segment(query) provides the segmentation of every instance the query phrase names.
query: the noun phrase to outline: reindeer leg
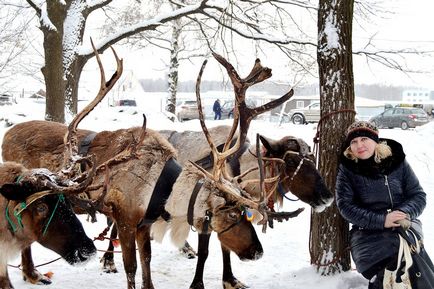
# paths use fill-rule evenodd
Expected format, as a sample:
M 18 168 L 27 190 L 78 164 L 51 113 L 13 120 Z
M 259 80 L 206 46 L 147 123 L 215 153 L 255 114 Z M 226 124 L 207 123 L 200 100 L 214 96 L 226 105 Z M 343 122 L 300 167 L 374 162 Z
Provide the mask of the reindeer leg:
M 112 228 L 110 236 L 110 240 L 109 245 L 106 252 L 104 254 L 100 260 L 100 263 L 102 263 L 102 268 L 105 273 L 116 273 L 118 272 L 116 266 L 114 262 L 114 252 L 113 254 L 114 249 L 113 240 L 117 238 L 118 232 L 117 228 L 116 223 L 114 223 Z
M 142 270 L 142 289 L 154 289 L 151 278 L 150 261 L 151 263 L 151 242 L 150 231 L 151 225 L 145 225 L 137 229 L 137 242 L 139 250 L 141 264 Z
M 230 253 L 230 251 L 226 249 L 222 246 L 221 249 L 222 249 L 223 263 L 223 279 L 222 277 L 223 284 L 223 288 L 226 289 L 245 289 L 250 287 L 244 284 L 234 277 L 231 266 Z
M 190 289 L 204 289 L 203 278 L 204 266 L 209 253 L 208 249 L 209 245 L 210 234 L 198 234 L 198 257 L 195 274 L 194 278 L 190 286 Z
M 52 283 L 52 281 L 47 277 L 42 274 L 37 270 L 36 269 L 33 262 L 31 252 L 31 246 L 24 248 L 21 253 L 21 260 L 22 272 L 23 280 L 29 282 L 33 284 L 42 284 L 47 285 Z
M 0 264 L 0 288 L 3 289 L 14 289 L 10 281 L 7 269 L 7 263 L 3 263 L 5 264 Z M 3 261 L 2 259 L 1 261 Z
M 123 263 L 127 278 L 127 289 L 135 289 L 135 277 L 137 268 L 137 264 L 135 248 L 135 237 L 136 233 L 135 230 L 129 229 L 127 225 L 121 225 L 117 227 L 119 231 L 119 238 L 122 250 Z

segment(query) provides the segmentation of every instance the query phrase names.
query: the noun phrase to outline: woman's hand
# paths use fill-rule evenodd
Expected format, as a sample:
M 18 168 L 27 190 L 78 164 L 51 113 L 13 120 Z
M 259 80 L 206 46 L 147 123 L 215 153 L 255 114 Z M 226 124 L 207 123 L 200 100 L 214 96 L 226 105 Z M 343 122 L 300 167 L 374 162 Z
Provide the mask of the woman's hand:
M 400 225 L 397 221 L 403 220 L 408 218 L 407 214 L 401 211 L 392 211 L 386 215 L 384 227 L 386 228 L 399 227 Z

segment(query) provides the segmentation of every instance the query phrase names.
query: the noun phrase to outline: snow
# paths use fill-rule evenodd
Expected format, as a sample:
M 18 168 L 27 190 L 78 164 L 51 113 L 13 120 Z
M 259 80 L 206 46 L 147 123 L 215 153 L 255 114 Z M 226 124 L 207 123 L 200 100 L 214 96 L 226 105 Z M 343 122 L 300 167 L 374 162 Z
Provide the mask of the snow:
M 310 264 L 309 243 L 310 209 L 306 204 L 299 202 L 285 202 L 284 210 L 294 210 L 300 207 L 307 208 L 298 217 L 284 223 L 276 223 L 274 229 L 268 229 L 266 234 L 261 233 L 261 229 L 257 227 L 257 232 L 264 248 L 264 256 L 256 261 L 242 262 L 232 253 L 232 266 L 235 276 L 252 288 L 261 289 L 283 288 L 288 289 L 316 289 L 320 288 L 333 289 L 358 289 L 367 288 L 367 281 L 354 270 L 333 276 L 320 276 Z M 434 121 L 424 126 L 404 131 L 400 129 L 380 130 L 380 136 L 395 139 L 403 144 L 408 160 L 412 166 L 427 194 L 427 207 L 421 217 L 425 230 L 425 243 L 428 252 L 434 252 L 434 220 L 432 216 L 434 212 L 434 181 L 432 177 L 434 169 L 434 158 L 432 151 L 434 144 Z M 46 288 L 74 289 L 79 288 L 126 288 L 126 278 L 123 267 L 121 254 L 115 254 L 115 261 L 119 274 L 105 274 L 100 269 L 99 259 L 104 253 L 98 252 L 97 256 L 84 265 L 72 266 L 61 260 L 43 266 L 38 269 L 43 273 L 53 271 L 52 284 Z M 201 130 L 198 119 L 181 123 L 171 123 L 162 114 L 146 109 L 146 100 L 138 99 L 138 107 L 125 108 L 119 113 L 120 107 L 97 107 L 78 127 L 95 130 L 114 129 L 123 127 L 138 126 L 142 124 L 141 112 L 146 111 L 148 128 L 156 129 Z M 188 288 L 193 278 L 197 259 L 185 259 L 166 237 L 161 244 L 153 242 L 151 267 L 154 286 L 159 289 Z M 0 106 L 0 142 L 7 129 L 4 118 L 14 123 L 35 119 L 43 119 L 45 106 L 43 100 L 29 99 L 18 99 L 18 103 L 11 106 Z M 256 131 L 270 138 L 277 139 L 288 134 L 303 138 L 311 145 L 316 131 L 316 124 L 302 125 L 285 124 L 280 127 L 275 123 L 254 119 L 248 136 L 254 141 Z M 204 282 L 207 289 L 221 288 L 222 264 L 220 245 L 214 233 L 211 238 L 208 259 L 205 266 Z M 42 264 L 57 259 L 57 255 L 35 243 L 32 247 L 35 264 Z M 80 216 L 88 236 L 93 238 L 103 231 L 106 225 L 104 216 L 100 215 L 97 223 L 86 222 L 86 216 Z M 13 285 L 18 289 L 30 288 L 35 289 L 42 286 L 25 283 L 22 279 L 20 270 L 9 266 L 9 274 Z M 195 249 L 197 246 L 197 233 L 191 232 L 188 240 Z M 94 241 L 97 248 L 104 251 L 107 247 L 107 241 Z M 229 120 L 218 121 L 208 120 L 207 125 L 231 124 Z M 136 277 L 136 286 L 140 289 L 141 279 L 140 262 Z M 8 263 L 15 266 L 20 263 L 20 259 L 18 255 Z M 80 106 L 86 104 L 80 101 Z

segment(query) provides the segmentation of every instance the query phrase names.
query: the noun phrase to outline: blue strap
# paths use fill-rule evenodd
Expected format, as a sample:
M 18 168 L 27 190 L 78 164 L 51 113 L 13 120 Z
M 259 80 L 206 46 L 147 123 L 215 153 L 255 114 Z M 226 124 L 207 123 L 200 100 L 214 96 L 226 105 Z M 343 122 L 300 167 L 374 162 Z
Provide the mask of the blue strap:
M 292 199 L 286 196 L 286 192 L 284 191 L 283 186 L 280 181 L 278 184 L 277 190 L 281 196 L 282 196 L 286 199 L 290 201 L 297 201 L 300 199 Z

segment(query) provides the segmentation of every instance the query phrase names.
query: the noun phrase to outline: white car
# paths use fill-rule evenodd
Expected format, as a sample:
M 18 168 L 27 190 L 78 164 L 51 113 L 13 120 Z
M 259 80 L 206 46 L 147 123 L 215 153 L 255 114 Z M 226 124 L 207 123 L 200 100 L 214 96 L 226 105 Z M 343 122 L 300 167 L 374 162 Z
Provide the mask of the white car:
M 292 123 L 297 124 L 303 124 L 313 122 L 319 122 L 320 118 L 320 102 L 314 102 L 303 108 L 299 108 L 290 110 L 289 113 L 289 118 Z

